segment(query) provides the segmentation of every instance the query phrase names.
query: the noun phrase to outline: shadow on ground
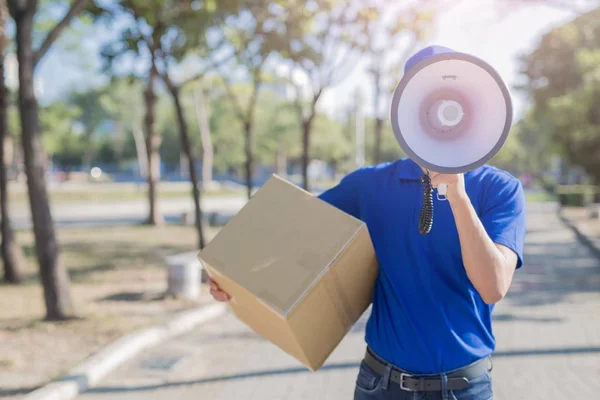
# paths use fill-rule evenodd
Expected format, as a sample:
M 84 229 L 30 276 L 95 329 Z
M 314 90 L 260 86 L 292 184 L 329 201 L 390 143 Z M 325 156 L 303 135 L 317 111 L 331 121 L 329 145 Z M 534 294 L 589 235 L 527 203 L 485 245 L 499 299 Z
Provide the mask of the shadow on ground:
M 127 269 L 139 269 L 140 265 L 144 266 L 157 264 L 167 255 L 190 250 L 183 245 L 179 246 L 173 245 L 162 245 L 150 246 L 145 243 L 136 244 L 132 243 L 124 243 L 118 240 L 110 241 L 105 240 L 101 243 L 81 242 L 70 242 L 61 244 L 61 253 L 64 259 L 68 259 L 67 263 L 70 277 L 73 282 L 84 282 L 96 275 L 101 273 Z M 25 283 L 30 284 L 39 283 L 39 272 L 33 268 L 29 268 L 32 272 Z M 35 249 L 33 245 L 23 246 L 26 254 L 30 257 L 34 257 Z
M 530 221 L 536 218 L 544 219 L 543 223 L 539 220 L 534 224 L 535 228 L 527 235 L 526 242 L 523 267 L 516 272 L 513 283 L 505 300 L 519 306 L 539 306 L 563 302 L 572 295 L 587 293 L 600 293 L 600 260 L 584 246 L 573 233 L 564 229 L 564 225 L 559 218 L 548 218 L 548 207 L 556 211 L 556 205 L 550 204 L 543 205 L 530 205 L 528 211 Z
M 150 391 L 196 385 L 201 385 L 219 382 L 287 375 L 293 374 L 312 373 L 306 367 L 294 367 L 290 368 L 275 369 L 255 371 L 229 375 L 217 376 L 185 381 L 171 382 L 160 384 L 133 386 L 110 386 L 94 388 L 89 391 L 91 393 L 100 393 L 104 394 L 122 392 L 135 392 Z M 532 356 L 548 356 L 570 354 L 581 354 L 600 353 L 600 347 L 592 347 L 586 348 L 582 347 L 580 348 L 535 349 L 527 350 L 515 350 L 498 352 L 494 354 L 494 358 Z M 360 362 L 344 362 L 342 363 L 332 363 L 324 365 L 317 373 L 323 373 L 334 370 L 348 370 L 346 369 L 358 370 Z
M 33 387 L 29 387 L 10 389 L 4 389 L 0 388 L 0 398 L 3 397 L 8 397 L 24 395 L 33 391 L 39 388 L 40 387 L 37 386 Z
M 209 333 L 199 332 L 198 334 L 194 335 L 189 338 L 190 343 L 197 345 L 213 345 L 219 342 L 226 342 L 232 340 L 242 340 L 263 341 L 267 340 L 253 331 L 249 330 L 244 330 L 242 331 L 231 332 L 217 333 Z
M 506 322 L 523 321 L 528 322 L 549 323 L 556 323 L 561 322 L 565 319 L 556 317 L 542 317 L 522 315 L 508 314 L 498 314 L 493 316 L 493 322 Z
M 169 296 L 164 292 L 121 292 L 117 293 L 104 297 L 98 299 L 97 301 L 112 301 L 135 302 L 139 302 L 158 301 L 166 299 Z

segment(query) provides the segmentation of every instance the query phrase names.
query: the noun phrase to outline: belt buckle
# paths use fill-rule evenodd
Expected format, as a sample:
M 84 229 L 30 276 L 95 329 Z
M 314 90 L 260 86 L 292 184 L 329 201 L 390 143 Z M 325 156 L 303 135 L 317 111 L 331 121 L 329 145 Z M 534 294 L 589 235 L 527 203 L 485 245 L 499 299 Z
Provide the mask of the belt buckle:
M 405 386 L 405 378 L 407 377 L 411 377 L 413 376 L 406 373 L 400 373 L 400 388 L 405 391 L 412 392 L 416 391 L 416 390 L 409 388 Z

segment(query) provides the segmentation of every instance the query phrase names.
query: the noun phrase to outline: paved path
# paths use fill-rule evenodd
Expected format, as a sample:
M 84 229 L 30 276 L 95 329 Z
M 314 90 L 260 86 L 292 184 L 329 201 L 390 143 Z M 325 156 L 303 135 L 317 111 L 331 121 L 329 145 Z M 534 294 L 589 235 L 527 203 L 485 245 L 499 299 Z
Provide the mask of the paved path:
M 147 218 L 149 206 L 147 200 L 138 200 L 108 201 L 93 201 L 80 203 L 52 205 L 52 213 L 56 226 L 60 227 L 73 226 L 90 226 L 128 224 L 138 223 L 143 221 Z M 218 210 L 234 213 L 240 210 L 246 202 L 245 196 L 231 195 L 233 196 L 224 196 L 206 197 L 202 199 L 203 212 L 207 214 Z M 193 199 L 182 197 L 184 198 L 159 199 L 159 208 L 165 219 L 169 222 L 178 222 L 183 212 L 193 210 Z M 29 208 L 17 204 L 11 212 L 12 223 L 15 229 L 28 229 L 32 227 Z
M 529 230 L 526 253 L 526 266 L 518 272 L 509 296 L 498 305 L 495 311 L 495 331 L 499 345 L 495 357 L 494 384 L 497 400 L 541 399 L 546 400 L 596 400 L 600 392 L 600 263 L 575 238 L 574 234 L 560 223 L 551 206 L 530 205 Z M 364 317 L 333 353 L 323 369 L 316 373 L 308 372 L 295 361 L 267 342 L 258 337 L 232 316 L 228 316 L 148 351 L 108 376 L 99 387 L 81 396 L 81 400 L 112 399 L 117 400 L 136 399 L 252 400 L 351 399 L 359 360 L 364 349 L 363 337 Z

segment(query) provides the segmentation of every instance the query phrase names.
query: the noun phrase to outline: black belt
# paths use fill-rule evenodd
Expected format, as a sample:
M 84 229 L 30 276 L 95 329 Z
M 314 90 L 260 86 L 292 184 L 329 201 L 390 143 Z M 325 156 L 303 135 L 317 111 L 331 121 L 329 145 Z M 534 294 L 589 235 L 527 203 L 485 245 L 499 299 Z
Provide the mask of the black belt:
M 401 370 L 399 368 L 392 366 L 390 380 L 398 384 L 402 390 L 409 391 L 442 391 L 442 381 L 441 377 L 429 375 L 427 376 L 416 376 Z M 488 357 L 472 365 L 447 374 L 447 390 L 459 390 L 467 388 L 470 380 L 475 378 L 492 369 L 491 359 Z M 383 376 L 389 364 L 381 361 L 368 349 L 365 356 L 364 360 L 367 365 L 378 374 Z

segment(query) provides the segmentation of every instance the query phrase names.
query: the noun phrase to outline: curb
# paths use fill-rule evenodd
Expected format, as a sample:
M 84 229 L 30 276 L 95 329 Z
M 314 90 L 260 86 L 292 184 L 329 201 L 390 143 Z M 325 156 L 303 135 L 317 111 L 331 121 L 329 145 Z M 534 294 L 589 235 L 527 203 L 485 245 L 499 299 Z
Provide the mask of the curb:
M 582 243 L 585 247 L 589 249 L 592 254 L 600 261 L 600 249 L 593 241 L 589 239 L 588 235 L 587 235 L 566 217 L 564 215 L 560 208 L 558 211 L 558 216 L 562 223 L 570 229 L 575 235 L 580 243 Z
M 188 331 L 200 324 L 224 315 L 227 310 L 227 304 L 216 304 L 189 311 L 182 312 L 168 322 L 152 327 L 143 329 L 126 335 L 107 346 L 70 371 L 67 375 L 52 382 L 28 394 L 23 400 L 71 400 L 81 393 L 94 386 L 105 376 L 124 362 L 135 356 L 141 351 L 160 342 Z

